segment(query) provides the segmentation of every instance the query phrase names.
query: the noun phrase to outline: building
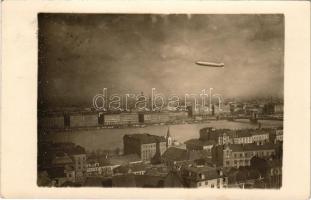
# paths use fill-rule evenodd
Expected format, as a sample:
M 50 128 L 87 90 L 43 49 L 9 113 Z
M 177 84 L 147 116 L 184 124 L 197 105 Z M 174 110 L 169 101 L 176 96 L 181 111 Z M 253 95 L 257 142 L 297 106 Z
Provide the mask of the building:
M 166 144 L 167 146 L 165 137 L 147 134 L 143 134 L 136 134 L 126 135 L 123 137 L 124 149 L 124 154 L 137 154 L 144 161 L 151 161 L 155 156 L 157 153 L 159 157 L 160 156 L 167 150 Z
M 52 166 L 56 167 L 60 167 L 71 166 L 73 165 L 73 161 L 67 153 L 60 151 L 57 152 L 56 151 L 53 157 L 51 162 Z
M 248 129 L 240 129 L 242 130 L 237 130 L 233 139 L 233 143 L 236 144 L 248 144 L 253 143 L 253 137 L 251 133 Z
M 211 153 L 205 150 L 188 151 L 188 150 L 178 148 L 174 147 L 169 147 L 164 153 L 161 158 L 163 163 L 168 167 L 171 169 L 179 170 L 182 166 L 190 164 L 194 164 L 196 160 L 203 160 L 209 163 L 211 163 Z
M 214 140 L 205 140 L 195 139 L 191 139 L 184 142 L 186 145 L 186 149 L 189 150 L 208 150 L 206 151 L 211 152 L 212 148 L 216 143 Z
M 173 145 L 173 140 L 170 134 L 170 133 L 169 126 L 167 132 L 166 138 L 165 136 L 167 148 Z
M 174 147 L 169 147 L 164 153 L 161 158 L 163 163 L 170 168 L 173 168 L 178 165 L 182 164 L 187 161 L 189 160 L 189 156 L 187 150 L 183 149 L 181 149 Z
M 282 185 L 282 160 L 268 160 L 267 163 L 268 163 L 267 178 L 269 186 L 269 188 L 280 188 Z
M 214 167 L 207 166 L 199 167 L 194 166 L 190 166 L 188 167 L 184 167 L 181 172 L 181 175 L 183 179 L 186 186 L 192 188 L 204 188 L 202 187 L 209 188 L 226 188 L 228 184 L 228 177 L 223 174 L 222 170 L 214 168 Z
M 38 117 L 38 127 L 44 129 L 61 129 L 65 127 L 64 120 L 64 116 L 62 115 L 50 115 L 46 116 Z
M 203 141 L 216 141 L 215 145 L 232 144 L 245 144 L 258 143 L 262 144 L 268 142 L 269 140 L 269 136 L 272 130 L 273 129 L 241 129 L 237 130 L 221 129 L 215 129 L 211 127 L 207 127 L 200 130 L 200 140 Z
M 139 122 L 138 113 L 121 113 L 120 116 L 120 124 L 125 125 L 129 125 L 138 124 Z
M 252 139 L 254 143 L 261 144 L 267 143 L 269 141 L 269 137 L 270 133 L 269 130 L 261 129 L 254 129 L 256 130 L 252 130 L 251 135 L 252 133 Z
M 67 167 L 53 167 L 48 169 L 47 172 L 50 179 L 52 183 L 52 184 L 50 185 L 59 187 L 62 186 L 64 183 L 69 182 L 74 183 L 75 181 L 75 174 L 74 169 L 69 166 L 65 166 Z
M 256 144 L 237 144 L 223 145 L 215 147 L 212 151 L 213 161 L 216 162 L 217 166 L 229 167 L 233 167 L 237 168 L 241 166 L 250 166 L 250 161 L 253 156 L 263 157 L 275 155 L 276 153 L 276 148 L 278 148 L 274 145 L 269 143 L 269 144 L 258 145 Z
M 70 115 L 70 127 L 91 127 L 98 126 L 98 114 L 96 113 L 74 113 Z
M 143 116 L 143 123 L 148 123 L 146 124 L 151 123 L 149 124 L 156 123 L 165 123 L 170 121 L 170 114 L 171 116 L 170 112 L 147 112 L 143 114 L 144 118 Z
M 104 114 L 104 125 L 120 125 L 121 123 L 121 115 L 119 114 Z
M 85 174 L 87 166 L 86 153 L 84 148 L 80 146 L 75 146 L 74 148 L 70 149 L 68 149 L 67 153 L 68 153 L 73 161 L 73 166 L 75 171 L 76 181 L 83 181 Z
M 275 142 L 279 141 L 280 142 L 284 141 L 283 140 L 283 128 L 279 128 L 275 130 L 275 139 L 276 141 Z
M 114 156 L 100 156 L 102 157 L 96 156 L 89 156 L 87 159 L 87 165 L 86 174 L 88 177 L 93 176 L 97 176 L 108 177 L 114 175 L 113 172 L 114 169 L 120 166 L 124 166 L 134 164 L 136 164 L 143 163 L 137 154 L 127 154 L 129 155 L 124 155 L 118 156 L 120 155 Z
M 115 176 L 128 174 L 143 175 L 145 174 L 147 167 L 147 165 L 143 163 L 132 163 L 134 164 L 122 165 L 117 167 L 113 169 L 113 175 Z
M 233 131 L 229 129 L 215 129 L 212 127 L 207 127 L 200 130 L 200 140 L 205 141 L 216 141 L 218 144 L 219 145 L 225 144 L 232 143 L 232 139 L 234 136 L 234 131 Z

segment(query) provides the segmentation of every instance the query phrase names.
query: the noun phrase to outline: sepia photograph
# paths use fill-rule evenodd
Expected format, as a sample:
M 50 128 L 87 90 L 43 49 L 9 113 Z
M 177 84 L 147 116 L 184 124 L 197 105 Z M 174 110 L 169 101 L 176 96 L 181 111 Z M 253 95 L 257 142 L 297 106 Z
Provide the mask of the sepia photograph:
M 270 189 L 278 190 L 282 187 L 283 151 L 284 57 L 285 18 L 283 14 L 182 14 L 84 13 L 43 13 L 37 14 L 38 26 L 37 129 L 37 186 L 42 187 L 115 187 L 159 188 Z

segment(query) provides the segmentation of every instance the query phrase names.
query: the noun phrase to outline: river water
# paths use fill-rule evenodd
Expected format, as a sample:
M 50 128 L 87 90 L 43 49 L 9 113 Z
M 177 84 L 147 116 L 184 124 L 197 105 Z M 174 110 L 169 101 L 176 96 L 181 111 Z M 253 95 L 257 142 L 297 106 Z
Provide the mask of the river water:
M 217 121 L 211 121 L 207 123 L 195 124 L 182 124 L 174 125 L 166 126 L 168 125 L 149 126 L 142 128 L 107 129 L 80 130 L 68 131 L 64 131 L 52 133 L 48 134 L 43 137 L 45 141 L 62 142 L 72 142 L 76 144 L 84 147 L 87 151 L 91 151 L 101 149 L 101 150 L 105 149 L 110 150 L 116 149 L 118 147 L 123 149 L 123 137 L 125 134 L 144 133 L 148 133 L 161 136 L 165 136 L 169 127 L 171 136 L 180 142 L 183 142 L 189 139 L 195 138 L 199 138 L 199 130 L 204 127 L 225 128 L 232 129 L 253 128 L 257 128 L 259 124 L 253 124 L 246 120 L 232 121 L 221 120 Z M 283 121 L 264 120 L 260 120 L 261 127 L 278 127 L 283 125 Z

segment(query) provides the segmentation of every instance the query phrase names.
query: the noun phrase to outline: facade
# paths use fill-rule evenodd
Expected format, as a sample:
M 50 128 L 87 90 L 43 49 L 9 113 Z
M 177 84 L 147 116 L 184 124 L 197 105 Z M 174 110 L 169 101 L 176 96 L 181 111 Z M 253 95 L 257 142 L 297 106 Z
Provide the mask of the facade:
M 236 130 L 233 137 L 233 143 L 236 144 L 248 144 L 253 143 L 253 136 L 251 132 L 254 130 L 246 129 L 242 129 L 240 130 Z
M 144 175 L 146 171 L 147 166 L 145 164 L 141 163 L 135 163 L 127 165 L 122 165 L 117 167 L 113 169 L 113 175 L 116 176 L 128 174 L 140 175 Z
M 268 131 L 255 130 L 252 134 L 253 142 L 258 144 L 262 144 L 268 142 L 269 140 L 269 135 L 270 135 Z
M 276 143 L 277 141 L 282 142 L 283 140 L 283 128 L 278 128 L 278 130 L 277 128 L 275 132 L 276 138 L 275 137 Z
M 186 149 L 189 150 L 208 150 L 206 151 L 211 152 L 212 148 L 216 143 L 214 140 L 205 140 L 195 139 L 191 139 L 185 142 L 186 145 Z
M 226 188 L 228 184 L 228 177 L 224 175 L 222 171 L 213 167 L 205 166 L 201 166 L 203 167 L 187 167 L 183 168 L 181 173 L 184 180 L 186 186 L 192 188 Z
M 121 166 L 125 166 L 134 164 L 138 164 L 142 163 L 142 162 L 138 156 L 139 155 L 133 154 L 128 154 L 128 155 L 105 157 L 91 157 L 87 159 L 88 162 L 86 171 L 86 175 L 90 177 L 91 176 L 95 176 L 110 177 L 114 174 L 113 170 Z
M 170 121 L 170 116 L 169 112 L 151 112 L 149 113 L 144 113 L 144 123 L 164 123 Z
M 120 114 L 104 114 L 104 125 L 117 125 L 121 124 L 121 118 Z
M 282 160 L 268 160 L 268 164 L 267 177 L 270 189 L 271 188 L 280 188 L 282 185 Z
M 229 167 L 233 167 L 237 168 L 241 166 L 250 166 L 250 161 L 253 156 L 263 157 L 268 156 L 275 155 L 276 151 L 276 149 L 275 151 L 276 146 L 272 144 L 256 145 L 258 144 L 230 144 L 232 145 L 228 145 L 218 146 L 214 148 L 212 153 L 213 155 L 213 159 L 217 164 L 217 166 Z
M 65 127 L 64 120 L 64 116 L 62 115 L 56 115 L 52 116 L 47 116 L 38 118 L 39 122 L 38 123 L 39 128 L 52 129 L 56 128 L 54 129 L 60 128 L 60 129 Z
M 224 133 L 218 136 L 218 145 L 222 145 L 232 143 L 232 139 L 229 134 L 228 135 L 225 131 Z
M 74 167 L 76 174 L 76 180 L 79 181 L 83 180 L 84 174 L 86 171 L 86 154 L 78 153 L 80 154 L 76 154 L 72 155 L 74 163 Z
M 120 116 L 120 123 L 125 125 L 128 124 L 137 124 L 139 123 L 138 114 L 139 113 L 121 113 Z
M 149 161 L 153 158 L 154 158 L 157 153 L 161 156 L 166 150 L 167 149 L 166 145 L 166 139 L 163 137 L 154 135 L 146 134 L 133 134 L 131 135 L 126 135 L 123 137 L 124 147 L 124 154 L 137 154 L 144 161 Z
M 78 114 L 74 114 L 70 115 L 70 127 L 87 127 L 98 126 L 98 114 L 96 113 L 80 113 Z

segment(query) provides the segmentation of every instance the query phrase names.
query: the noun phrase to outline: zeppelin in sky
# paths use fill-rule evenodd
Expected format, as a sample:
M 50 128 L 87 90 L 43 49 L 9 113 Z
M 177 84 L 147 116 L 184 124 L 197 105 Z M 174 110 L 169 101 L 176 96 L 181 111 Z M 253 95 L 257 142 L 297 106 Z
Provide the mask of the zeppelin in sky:
M 210 67 L 219 67 L 223 68 L 224 67 L 224 63 L 216 63 L 201 61 L 196 61 L 198 62 L 194 62 L 198 65 Z

